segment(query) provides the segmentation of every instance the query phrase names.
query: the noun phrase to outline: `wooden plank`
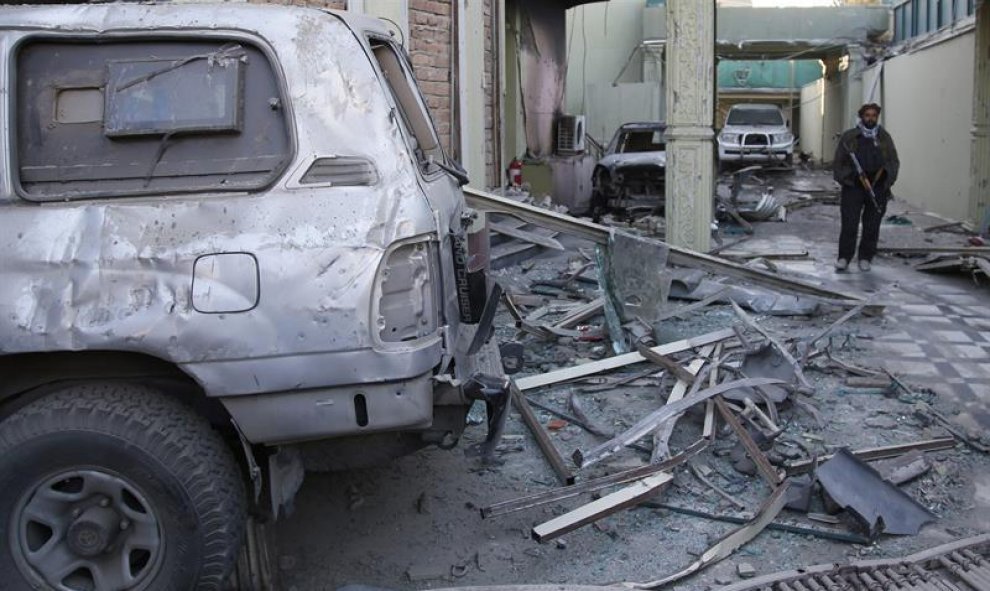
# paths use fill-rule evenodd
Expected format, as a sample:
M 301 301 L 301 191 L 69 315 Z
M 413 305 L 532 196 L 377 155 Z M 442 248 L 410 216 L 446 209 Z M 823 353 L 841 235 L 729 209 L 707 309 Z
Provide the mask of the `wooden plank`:
M 668 471 L 678 466 L 708 447 L 709 441 L 698 440 L 677 455 L 661 463 L 642 466 L 594 479 L 581 482 L 571 486 L 558 488 L 499 503 L 481 509 L 482 518 L 487 518 L 511 513 L 578 496 L 582 494 L 595 492 L 605 488 L 642 479 L 660 472 Z
M 586 304 L 573 310 L 553 325 L 556 328 L 571 328 L 602 313 L 604 309 L 604 298 L 598 298 Z
M 706 408 L 702 435 L 704 439 L 709 441 L 713 440 L 717 427 L 715 415 L 715 406 L 714 401 L 710 400 L 706 402 Z
M 923 228 L 921 232 L 928 233 L 943 230 L 947 230 L 951 228 L 962 226 L 963 222 L 959 221 L 953 221 L 951 222 L 943 223 L 930 226 Z
M 513 238 L 555 250 L 563 251 L 564 247 L 561 243 L 553 238 L 542 236 L 535 233 L 524 230 L 503 222 L 489 221 L 488 228 L 492 231 Z
M 949 270 L 954 269 L 961 270 L 965 265 L 965 259 L 961 257 L 956 257 L 952 258 L 943 258 L 933 261 L 928 261 L 917 264 L 914 268 L 919 271 L 926 271 Z
M 576 529 L 627 508 L 637 505 L 643 500 L 656 494 L 673 481 L 673 476 L 668 473 L 662 472 L 646 478 L 588 504 L 534 527 L 531 532 L 534 540 L 541 542 L 549 541 Z
M 664 422 L 695 405 L 724 392 L 737 388 L 754 387 L 782 383 L 781 380 L 769 378 L 748 378 L 724 383 L 714 387 L 703 390 L 673 403 L 667 404 L 655 411 L 647 415 L 624 432 L 611 440 L 605 442 L 586 452 L 579 450 L 575 451 L 572 457 L 579 467 L 587 467 L 610 456 L 630 444 L 635 442 L 655 429 Z
M 742 510 L 747 509 L 747 506 L 718 486 L 706 477 L 697 466 L 693 464 L 689 464 L 689 469 L 694 477 L 700 482 L 714 492 L 731 504 Z
M 700 358 L 693 361 L 686 370 L 677 365 L 690 379 L 685 381 L 679 377 L 665 404 L 671 404 L 683 399 L 689 388 L 694 382 L 696 377 L 717 347 L 713 345 L 708 345 L 700 350 L 699 354 Z M 676 423 L 683 414 L 682 413 L 673 417 L 655 430 L 653 438 L 653 451 L 651 455 L 651 463 L 656 462 L 670 456 L 669 441 Z M 652 360 L 648 355 L 648 359 Z
M 707 400 L 702 435 L 703 439 L 710 442 L 714 440 L 717 427 L 715 407 L 714 400 Z M 724 343 L 719 343 L 714 353 L 715 363 L 709 373 L 709 388 L 713 387 L 717 385 L 719 378 L 719 362 L 724 348 Z
M 785 278 L 771 273 L 749 268 L 728 260 L 664 243 L 669 249 L 668 263 L 698 268 L 710 272 L 745 280 L 791 293 L 814 296 L 839 304 L 859 303 L 864 299 L 861 295 L 842 292 L 792 277 Z M 511 215 L 530 223 L 585 238 L 599 244 L 607 245 L 613 229 L 581 219 L 521 203 L 466 186 L 463 190 L 467 202 L 473 207 L 480 210 Z
M 876 252 L 892 254 L 894 253 L 901 254 L 950 254 L 973 255 L 990 255 L 990 247 L 977 247 L 965 246 L 953 247 L 878 247 Z
M 536 388 L 616 369 L 645 361 L 642 355 L 637 352 L 624 354 L 585 364 L 518 379 L 515 384 L 522 391 Z M 651 350 L 662 355 L 669 355 L 728 339 L 734 337 L 735 333 L 730 328 L 655 347 Z
M 563 459 L 538 420 L 529 404 L 517 386 L 510 381 L 510 389 L 513 406 L 519 411 L 523 421 L 534 437 L 544 456 L 562 484 L 567 485 L 575 484 L 575 477 L 566 465 Z
M 539 307 L 558 300 L 553 300 L 546 296 L 530 294 L 524 294 L 510 293 L 506 292 L 506 296 L 511 299 L 511 303 L 516 306 Z
M 809 253 L 807 250 L 793 251 L 768 251 L 764 252 L 754 251 L 736 251 L 726 250 L 721 252 L 721 256 L 730 259 L 745 259 L 743 260 L 762 258 L 770 260 L 794 260 L 805 259 L 809 257 Z
M 850 452 L 857 458 L 866 462 L 897 457 L 914 450 L 927 451 L 935 451 L 951 449 L 957 445 L 957 440 L 953 437 L 945 437 L 915 442 L 878 447 L 860 449 Z M 826 461 L 833 456 L 829 454 L 816 458 L 786 463 L 786 473 L 790 476 L 807 472 L 818 462 Z

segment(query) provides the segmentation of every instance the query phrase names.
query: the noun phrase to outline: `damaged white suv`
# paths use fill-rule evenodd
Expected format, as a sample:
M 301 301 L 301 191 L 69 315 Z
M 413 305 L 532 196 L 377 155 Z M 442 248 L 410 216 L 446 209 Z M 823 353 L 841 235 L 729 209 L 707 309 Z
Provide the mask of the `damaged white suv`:
M 736 104 L 729 110 L 724 126 L 718 136 L 718 154 L 720 163 L 781 163 L 792 164 L 795 144 L 795 137 L 788 127 L 788 122 L 780 108 L 771 104 Z
M 246 538 L 245 519 L 272 520 L 289 507 L 307 468 L 330 469 L 367 463 L 431 445 L 455 445 L 473 400 L 487 402 L 492 445 L 505 416 L 506 380 L 488 338 L 499 290 L 486 279 L 484 224 L 464 205 L 462 170 L 445 156 L 403 50 L 380 21 L 341 13 L 279 6 L 161 3 L 1 8 L 0 15 L 0 342 L 0 586 L 4 589 L 222 589 Z M 235 586 L 254 590 L 250 576 Z

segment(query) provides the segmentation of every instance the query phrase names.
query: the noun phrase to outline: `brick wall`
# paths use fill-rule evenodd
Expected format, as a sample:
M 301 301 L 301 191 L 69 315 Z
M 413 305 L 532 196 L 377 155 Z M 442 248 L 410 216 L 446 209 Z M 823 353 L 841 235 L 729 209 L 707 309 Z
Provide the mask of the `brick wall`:
M 453 0 L 409 0 L 410 38 L 409 49 L 416 77 L 425 96 L 444 146 L 447 151 L 456 155 L 455 145 L 458 139 L 454 126 L 456 110 L 451 60 L 452 52 L 456 51 L 457 42 L 452 21 L 454 17 Z M 485 123 L 486 181 L 488 185 L 498 184 L 502 174 L 494 169 L 497 157 L 497 137 L 498 129 L 495 114 L 495 97 L 498 81 L 495 76 L 495 40 L 492 33 L 491 14 L 495 0 L 484 0 L 485 21 L 484 26 L 485 63 L 484 67 L 485 105 Z
M 456 51 L 456 39 L 453 34 L 452 18 L 453 12 L 451 0 L 409 0 L 409 21 L 410 38 L 408 47 L 415 74 L 435 122 L 444 148 L 450 153 L 453 145 L 453 99 L 452 52 Z
M 485 16 L 485 114 L 486 180 L 488 186 L 499 186 L 503 172 L 495 170 L 498 158 L 498 124 L 496 120 L 496 95 L 499 81 L 496 77 L 495 70 L 495 57 L 498 50 L 492 28 L 492 14 L 495 0 L 485 0 L 484 12 Z

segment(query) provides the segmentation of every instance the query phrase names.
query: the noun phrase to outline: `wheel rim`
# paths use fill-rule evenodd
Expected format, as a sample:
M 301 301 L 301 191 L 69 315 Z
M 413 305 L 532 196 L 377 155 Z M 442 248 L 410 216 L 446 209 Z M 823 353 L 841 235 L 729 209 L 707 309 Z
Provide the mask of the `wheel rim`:
M 121 476 L 97 468 L 64 472 L 41 480 L 24 495 L 12 514 L 11 547 L 16 563 L 28 576 L 41 580 L 58 591 L 136 590 L 153 579 L 160 566 L 164 548 L 159 519 L 153 506 L 139 489 Z

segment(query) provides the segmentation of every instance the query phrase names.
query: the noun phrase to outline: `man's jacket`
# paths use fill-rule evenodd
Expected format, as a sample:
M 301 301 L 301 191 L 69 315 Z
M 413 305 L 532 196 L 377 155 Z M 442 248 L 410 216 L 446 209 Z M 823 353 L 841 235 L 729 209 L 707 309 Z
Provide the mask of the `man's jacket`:
M 843 133 L 838 143 L 833 164 L 833 178 L 842 185 L 846 187 L 861 187 L 857 179 L 858 175 L 849 153 L 855 153 L 857 149 L 861 131 L 856 127 Z M 878 147 L 883 160 L 884 174 L 879 183 L 879 189 L 888 190 L 897 180 L 900 165 L 896 149 L 892 138 L 882 126 L 878 134 L 877 141 Z

